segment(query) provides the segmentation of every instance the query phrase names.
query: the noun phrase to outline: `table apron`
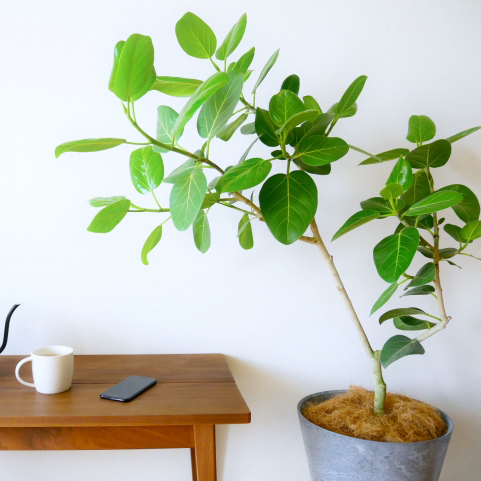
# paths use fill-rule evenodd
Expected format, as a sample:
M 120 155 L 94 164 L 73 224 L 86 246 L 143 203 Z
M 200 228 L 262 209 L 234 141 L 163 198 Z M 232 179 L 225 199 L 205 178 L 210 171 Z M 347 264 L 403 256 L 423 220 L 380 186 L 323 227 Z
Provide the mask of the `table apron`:
M 192 425 L 171 425 L 167 426 L 112 426 L 90 427 L 0 427 L 0 450 L 103 450 L 128 449 L 194 448 L 195 444 L 194 439 L 194 429 Z

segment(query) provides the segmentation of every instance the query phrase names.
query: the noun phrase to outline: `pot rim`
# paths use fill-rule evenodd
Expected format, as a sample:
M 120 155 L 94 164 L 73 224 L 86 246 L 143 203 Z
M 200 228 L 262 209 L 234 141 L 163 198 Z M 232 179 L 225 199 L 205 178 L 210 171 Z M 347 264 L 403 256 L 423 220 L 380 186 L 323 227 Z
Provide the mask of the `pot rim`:
M 344 389 L 345 390 L 333 390 L 323 391 L 311 394 L 304 397 L 298 402 L 297 407 L 298 414 L 303 417 L 301 418 L 315 428 L 329 433 L 334 436 L 339 436 L 345 438 L 351 438 L 361 442 L 370 443 L 380 443 L 398 445 L 404 445 L 430 443 L 440 440 L 451 435 L 454 427 L 454 423 L 450 417 L 440 409 L 435 408 L 441 415 L 447 426 L 447 430 L 445 434 L 437 438 L 425 441 L 407 442 L 399 442 L 377 441 L 364 439 L 337 433 L 321 427 L 311 422 L 303 414 L 301 407 L 313 397 L 320 395 L 332 394 L 333 395 L 344 393 L 348 390 Z

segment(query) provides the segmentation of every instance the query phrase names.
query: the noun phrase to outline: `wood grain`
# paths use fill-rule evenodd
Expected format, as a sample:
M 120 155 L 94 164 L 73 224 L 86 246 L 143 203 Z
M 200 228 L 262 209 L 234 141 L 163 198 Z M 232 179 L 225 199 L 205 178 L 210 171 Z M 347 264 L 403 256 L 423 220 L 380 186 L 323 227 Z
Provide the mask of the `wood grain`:
M 194 428 L 195 450 L 195 456 L 197 471 L 197 479 L 200 481 L 216 481 L 217 477 L 216 470 L 216 457 L 215 434 L 215 425 L 195 425 Z

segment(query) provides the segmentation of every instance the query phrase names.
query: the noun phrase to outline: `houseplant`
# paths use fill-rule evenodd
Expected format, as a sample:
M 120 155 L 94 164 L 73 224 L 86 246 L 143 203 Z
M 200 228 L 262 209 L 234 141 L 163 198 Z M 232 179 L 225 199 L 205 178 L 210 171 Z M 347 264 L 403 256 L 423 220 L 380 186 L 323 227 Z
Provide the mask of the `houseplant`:
M 239 216 L 238 239 L 244 250 L 253 247 L 251 220 L 258 219 L 265 222 L 275 238 L 285 245 L 301 240 L 318 249 L 330 267 L 334 280 L 368 356 L 372 361 L 375 384 L 374 413 L 383 416 L 386 391 L 381 368 L 405 355 L 419 352 L 420 341 L 390 340 L 382 350 L 373 350 L 318 229 L 315 216 L 318 207 L 315 175 L 329 175 L 332 163 L 344 157 L 350 149 L 364 151 L 330 135 L 338 121 L 356 114 L 356 103 L 366 80 L 365 76 L 358 77 L 328 111 L 323 111 L 313 96 L 299 97 L 299 78 L 295 75 L 288 76 L 265 108 L 256 106 L 255 93 L 277 59 L 278 51 L 273 54 L 256 78 L 248 101 L 242 91 L 252 72 L 249 68 L 255 53 L 254 47 L 232 62 L 230 58 L 242 39 L 246 26 L 245 14 L 234 25 L 218 48 L 216 37 L 208 25 L 192 13 L 186 13 L 176 25 L 176 33 L 180 46 L 188 55 L 208 60 L 214 68 L 214 74 L 204 81 L 188 78 L 157 76 L 154 65 L 154 50 L 150 37 L 136 34 L 116 44 L 109 88 L 121 101 L 121 107 L 129 122 L 144 138 L 144 142 L 133 142 L 118 138 L 87 139 L 58 145 L 55 153 L 100 151 L 125 144 L 138 146 L 130 155 L 130 174 L 135 188 L 139 193 L 151 195 L 156 207 L 137 206 L 124 196 L 94 198 L 90 202 L 93 207 L 102 207 L 88 228 L 91 232 L 108 233 L 131 212 L 158 212 L 161 217 L 142 248 L 141 259 L 146 265 L 148 253 L 160 242 L 165 223 L 171 221 L 176 229 L 183 231 L 192 226 L 196 246 L 203 254 L 210 247 L 209 210 L 217 205 L 229 209 Z M 379 200 L 363 205 L 363 210 L 349 219 L 336 235 L 337 237 L 374 218 L 400 217 L 406 227 L 387 240 L 376 251 L 376 264 L 382 277 L 392 284 L 376 304 L 379 308 L 394 292 L 399 277 L 404 274 L 410 263 L 397 264 L 395 269 L 387 269 L 381 259 L 396 257 L 407 248 L 410 254 L 416 251 L 416 236 L 431 214 L 419 209 L 413 217 L 407 210 L 420 207 L 403 199 L 414 178 L 407 152 L 397 149 L 375 156 L 367 153 L 369 164 L 399 159 Z M 135 117 L 135 102 L 152 90 L 188 99 L 179 114 L 166 104 L 158 107 L 157 135 L 150 135 Z M 226 166 L 220 166 L 210 156 L 211 140 L 228 141 L 239 128 L 241 133 L 256 136 L 237 163 L 237 157 Z M 197 130 L 202 139 L 196 151 L 186 149 L 180 145 L 183 129 L 198 111 Z M 426 321 L 407 319 L 411 312 L 389 313 L 405 326 L 427 327 L 426 333 L 440 330 L 448 322 L 443 319 L 435 326 Z M 426 125 L 432 126 L 425 118 L 412 117 L 413 138 L 420 144 L 426 141 Z M 188 159 L 165 177 L 162 155 L 176 154 Z M 440 253 L 439 244 L 423 242 L 424 255 L 432 254 L 435 276 L 444 253 Z M 156 188 L 172 184 L 169 207 L 161 206 L 155 194 Z M 263 158 L 249 158 L 249 151 L 256 140 L 270 148 L 271 153 Z M 438 205 L 453 207 L 465 201 L 465 193 L 447 189 L 451 203 Z M 414 290 L 431 291 L 417 277 L 405 274 Z M 258 202 L 244 191 L 261 185 Z M 419 144 L 415 156 L 417 163 L 427 146 Z M 269 176 L 273 164 L 284 172 Z M 468 133 L 464 132 L 451 140 L 455 141 Z M 303 235 L 309 227 L 312 235 Z M 427 159 L 432 154 L 428 146 Z

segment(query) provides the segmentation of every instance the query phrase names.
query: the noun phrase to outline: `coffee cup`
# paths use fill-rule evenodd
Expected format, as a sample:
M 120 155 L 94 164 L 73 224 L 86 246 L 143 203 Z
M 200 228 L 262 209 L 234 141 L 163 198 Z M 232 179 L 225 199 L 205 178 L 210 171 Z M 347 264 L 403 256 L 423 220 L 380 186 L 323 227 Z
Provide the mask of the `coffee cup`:
M 67 390 L 71 387 L 73 375 L 74 357 L 72 348 L 65 346 L 47 346 L 34 349 L 29 357 L 22 360 L 17 364 L 15 372 L 18 381 L 26 386 L 33 387 L 40 393 L 47 394 L 53 394 L 62 392 Z M 19 371 L 21 366 L 28 362 L 32 362 L 33 383 L 27 382 L 20 378 Z

